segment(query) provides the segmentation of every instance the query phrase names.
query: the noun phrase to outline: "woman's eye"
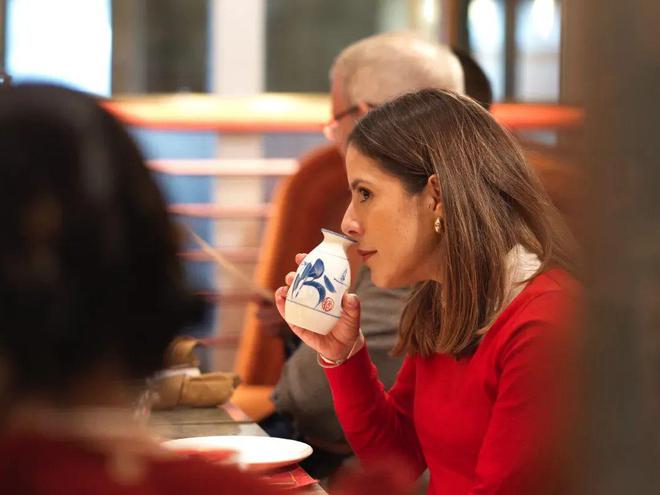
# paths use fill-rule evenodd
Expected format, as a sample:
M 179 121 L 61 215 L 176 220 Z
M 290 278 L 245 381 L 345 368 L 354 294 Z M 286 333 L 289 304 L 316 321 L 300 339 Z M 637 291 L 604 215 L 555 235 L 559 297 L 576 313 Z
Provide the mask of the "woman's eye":
M 371 197 L 371 192 L 368 190 L 364 188 L 358 188 L 358 196 L 361 202 L 365 201 Z

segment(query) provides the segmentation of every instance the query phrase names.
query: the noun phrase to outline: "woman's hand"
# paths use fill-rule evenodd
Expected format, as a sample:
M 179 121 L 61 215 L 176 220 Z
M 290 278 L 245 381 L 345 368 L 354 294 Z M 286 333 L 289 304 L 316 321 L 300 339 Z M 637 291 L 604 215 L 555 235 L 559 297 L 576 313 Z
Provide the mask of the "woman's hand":
M 275 304 L 275 299 L 267 300 L 258 296 L 252 300 L 257 305 L 257 309 L 255 315 L 259 323 L 259 327 L 262 332 L 270 337 L 289 338 L 293 337 L 287 324 L 283 319 L 278 310 Z
M 346 358 L 358 339 L 362 338 L 359 331 L 360 323 L 360 305 L 358 297 L 354 294 L 343 293 L 342 302 L 342 311 L 339 320 L 329 333 L 325 335 L 318 334 L 294 325 L 289 325 L 292 331 L 306 344 L 329 360 L 338 360 Z M 284 310 L 287 291 L 295 276 L 295 272 L 289 272 L 285 278 L 286 286 L 280 287 L 275 293 L 275 302 L 280 314 L 284 319 Z M 307 254 L 301 253 L 295 256 L 296 264 L 300 264 Z M 353 353 L 357 352 L 364 343 L 358 341 Z

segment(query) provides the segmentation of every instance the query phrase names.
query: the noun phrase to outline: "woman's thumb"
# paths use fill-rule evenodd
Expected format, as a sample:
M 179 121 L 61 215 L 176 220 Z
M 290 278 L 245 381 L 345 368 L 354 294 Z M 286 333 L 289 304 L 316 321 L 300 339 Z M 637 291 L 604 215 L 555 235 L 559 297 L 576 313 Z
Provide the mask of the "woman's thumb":
M 355 322 L 357 326 L 359 326 L 360 312 L 360 302 L 358 296 L 354 294 L 350 293 L 345 293 L 342 300 L 343 317 L 349 322 Z

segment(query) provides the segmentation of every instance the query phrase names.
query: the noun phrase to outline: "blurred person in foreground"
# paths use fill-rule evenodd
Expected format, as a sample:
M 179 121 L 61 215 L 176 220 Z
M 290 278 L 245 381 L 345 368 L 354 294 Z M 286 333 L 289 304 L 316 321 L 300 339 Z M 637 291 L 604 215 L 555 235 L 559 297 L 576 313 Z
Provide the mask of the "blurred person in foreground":
M 358 120 L 366 115 L 369 110 L 407 92 L 428 87 L 462 92 L 464 87 L 463 74 L 459 60 L 448 47 L 429 42 L 409 33 L 388 33 L 365 38 L 345 48 L 337 57 L 330 71 L 332 120 L 326 128 L 326 135 L 343 157 L 346 149 L 346 138 Z M 260 423 L 271 435 L 302 439 L 314 445 L 315 453 L 302 464 L 313 476 L 324 477 L 330 474 L 351 452 L 335 414 L 330 391 L 322 372 L 316 365 L 316 353 L 306 346 L 299 346 L 284 364 L 282 375 L 275 388 L 273 400 L 277 412 Z M 353 290 L 358 294 L 362 302 L 362 331 L 369 341 L 372 358 L 386 387 L 392 385 L 402 362 L 402 358 L 389 355 L 396 341 L 397 329 L 403 305 L 410 292 L 410 288 L 379 289 L 372 284 L 368 267 L 362 265 L 354 274 Z M 277 314 L 275 324 L 287 326 Z
M 370 357 L 371 345 L 363 336 L 360 298 L 354 294 L 344 295 L 341 319 L 328 335 L 320 335 L 292 325 L 293 332 L 314 351 L 331 387 L 336 411 L 350 445 L 365 466 L 387 456 L 397 456 L 401 468 L 413 481 L 428 467 L 430 474 L 429 493 L 482 494 L 561 493 L 569 482 L 563 464 L 575 397 L 577 331 L 581 302 L 581 287 L 574 277 L 574 246 L 561 233 L 562 220 L 511 136 L 476 102 L 452 92 L 424 89 L 379 106 L 364 116 L 347 137 L 346 168 L 352 198 L 341 225 L 344 233 L 357 241 L 357 250 L 369 268 L 374 284 L 381 289 L 415 286 L 402 315 L 395 352 L 406 355 L 394 385 L 387 391 Z M 277 290 L 275 299 L 282 315 L 288 286 Z
M 184 284 L 175 233 L 162 199 L 138 149 L 121 124 L 87 95 L 52 86 L 32 85 L 3 89 L 0 93 L 0 288 L 0 481 L 1 494 L 262 494 L 275 493 L 272 488 L 235 468 L 218 466 L 197 459 L 186 459 L 160 446 L 133 415 L 133 404 L 146 377 L 161 366 L 164 349 L 179 330 L 199 313 Z
M 88 95 L 49 85 L 27 85 L 0 90 L 0 227 L 3 233 L 0 256 L 0 493 L 33 495 L 52 494 L 172 494 L 274 494 L 282 491 L 235 467 L 212 464 L 198 458 L 188 458 L 162 447 L 146 428 L 136 404 L 148 376 L 161 367 L 165 349 L 182 326 L 200 318 L 200 307 L 185 286 L 178 251 L 177 235 L 160 194 L 137 147 L 121 124 Z M 410 485 L 392 463 L 383 460 L 368 473 L 350 472 L 340 480 L 337 495 L 409 494 Z

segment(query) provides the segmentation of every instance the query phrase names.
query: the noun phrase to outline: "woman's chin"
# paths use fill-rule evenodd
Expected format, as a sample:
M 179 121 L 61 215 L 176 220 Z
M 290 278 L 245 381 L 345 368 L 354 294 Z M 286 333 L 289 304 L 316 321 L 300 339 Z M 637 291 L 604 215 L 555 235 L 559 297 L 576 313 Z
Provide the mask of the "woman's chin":
M 374 271 L 374 269 L 370 267 L 371 273 L 371 280 L 373 284 L 374 285 L 379 288 L 384 289 L 388 287 L 385 285 L 386 281 L 378 271 Z
M 377 272 L 372 271 L 371 276 L 372 283 L 377 287 L 381 289 L 394 289 L 398 288 L 405 287 L 407 284 L 393 277 L 386 274 L 380 274 Z

